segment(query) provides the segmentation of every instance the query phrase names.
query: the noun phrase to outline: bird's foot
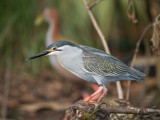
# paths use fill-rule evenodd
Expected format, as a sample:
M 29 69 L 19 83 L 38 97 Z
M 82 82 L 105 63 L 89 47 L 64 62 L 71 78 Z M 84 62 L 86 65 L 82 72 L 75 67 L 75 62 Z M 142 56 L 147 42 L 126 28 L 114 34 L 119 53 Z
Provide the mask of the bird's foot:
M 86 102 L 92 102 L 96 101 L 100 102 L 105 95 L 107 94 L 107 90 L 104 86 L 100 86 L 96 92 L 95 92 L 91 95 L 85 99 L 83 100 Z
M 99 97 L 98 102 L 100 102 L 104 97 L 107 93 L 107 91 L 108 91 L 106 87 L 103 87 L 103 92 L 101 96 Z

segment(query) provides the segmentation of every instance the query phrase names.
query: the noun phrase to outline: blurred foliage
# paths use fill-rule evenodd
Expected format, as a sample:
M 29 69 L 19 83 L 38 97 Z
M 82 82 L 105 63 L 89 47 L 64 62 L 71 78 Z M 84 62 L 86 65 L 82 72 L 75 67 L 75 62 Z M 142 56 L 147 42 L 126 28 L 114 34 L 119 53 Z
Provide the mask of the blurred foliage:
M 103 50 L 103 47 L 97 34 L 89 18 L 86 10 L 81 0 L 40 0 L 42 1 L 34 0 L 2 0 L 0 6 L 0 44 L 0 53 L 1 57 L 0 68 L 0 72 L 1 74 L 6 66 L 7 61 L 10 61 L 12 66 L 12 70 L 18 72 L 22 71 L 27 73 L 29 71 L 33 73 L 38 73 L 40 69 L 45 67 L 49 68 L 49 63 L 48 59 L 41 58 L 34 61 L 25 61 L 26 58 L 35 54 L 41 51 L 45 48 L 45 37 L 48 26 L 48 24 L 43 24 L 38 27 L 34 26 L 34 21 L 37 16 L 47 7 L 56 7 L 60 13 L 62 25 L 62 34 L 65 38 L 73 40 L 81 44 L 93 46 L 99 48 Z M 137 40 L 143 30 L 143 28 L 149 24 L 155 17 L 158 14 L 159 10 L 160 1 L 156 0 L 134 0 L 135 9 L 135 13 L 138 20 L 138 24 L 133 24 L 128 18 L 127 14 L 128 0 L 103 0 L 93 8 L 93 12 L 101 29 L 109 43 L 109 47 L 111 48 L 111 52 L 115 53 L 119 52 L 118 54 L 124 53 L 129 51 L 133 53 L 135 46 Z M 94 0 L 90 0 L 87 2 L 91 2 Z

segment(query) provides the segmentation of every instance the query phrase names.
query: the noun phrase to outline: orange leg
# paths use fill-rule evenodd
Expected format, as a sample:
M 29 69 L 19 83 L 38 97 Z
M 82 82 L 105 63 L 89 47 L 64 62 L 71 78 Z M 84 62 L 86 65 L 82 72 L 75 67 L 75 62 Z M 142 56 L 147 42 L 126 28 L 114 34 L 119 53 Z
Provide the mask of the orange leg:
M 97 91 L 99 87 L 97 84 L 92 84 L 92 86 L 91 86 L 94 91 Z
M 97 84 L 92 84 L 91 86 L 94 91 L 97 91 L 99 87 Z M 87 97 L 91 96 L 87 93 L 87 92 L 83 92 L 82 95 L 84 101 Z
M 99 97 L 98 102 L 100 102 L 104 97 L 107 93 L 107 91 L 108 91 L 106 87 L 103 87 L 103 92 L 101 96 Z
M 83 100 L 87 102 L 92 102 L 97 100 L 98 102 L 102 100 L 102 99 L 107 93 L 107 89 L 105 87 L 101 86 L 100 86 L 96 92 L 95 92 L 91 95 L 85 99 Z

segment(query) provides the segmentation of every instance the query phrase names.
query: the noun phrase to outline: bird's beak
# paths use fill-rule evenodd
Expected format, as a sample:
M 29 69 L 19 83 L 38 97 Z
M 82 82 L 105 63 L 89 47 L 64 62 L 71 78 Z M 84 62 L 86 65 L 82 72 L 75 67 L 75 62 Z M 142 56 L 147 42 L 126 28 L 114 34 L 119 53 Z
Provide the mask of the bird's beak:
M 25 60 L 30 60 L 43 56 L 47 55 L 52 51 L 48 51 L 46 50 L 33 56 Z
M 44 14 L 40 14 L 42 15 L 39 15 L 36 19 L 34 23 L 36 26 L 40 25 L 44 20 Z

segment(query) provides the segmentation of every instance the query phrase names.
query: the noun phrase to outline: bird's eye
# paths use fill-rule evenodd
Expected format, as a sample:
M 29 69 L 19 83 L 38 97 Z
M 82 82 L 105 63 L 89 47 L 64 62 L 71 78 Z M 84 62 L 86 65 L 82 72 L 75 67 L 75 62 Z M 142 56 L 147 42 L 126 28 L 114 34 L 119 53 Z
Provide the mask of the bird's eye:
M 52 50 L 56 50 L 56 47 L 53 47 Z

